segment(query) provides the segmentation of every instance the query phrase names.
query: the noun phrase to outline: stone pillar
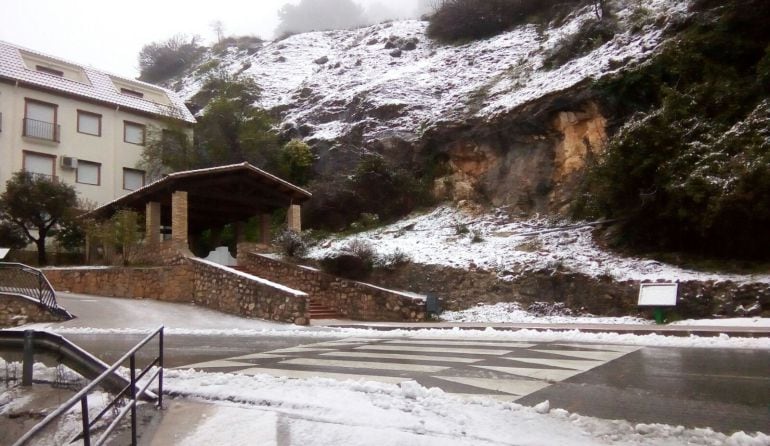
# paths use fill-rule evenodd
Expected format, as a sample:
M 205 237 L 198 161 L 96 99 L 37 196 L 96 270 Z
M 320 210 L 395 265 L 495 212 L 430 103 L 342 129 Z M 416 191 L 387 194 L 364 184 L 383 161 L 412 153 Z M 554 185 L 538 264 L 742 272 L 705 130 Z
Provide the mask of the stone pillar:
M 181 247 L 188 248 L 188 193 L 185 191 L 175 191 L 172 195 L 172 241 Z
M 148 202 L 146 205 L 145 217 L 146 221 L 146 229 L 145 233 L 147 245 L 155 247 L 159 246 L 161 239 L 160 229 L 161 219 L 161 206 L 159 202 Z
M 260 243 L 267 245 L 271 244 L 271 214 L 260 214 Z
M 289 207 L 287 214 L 287 226 L 289 230 L 297 232 L 301 232 L 301 209 L 300 205 L 291 204 Z

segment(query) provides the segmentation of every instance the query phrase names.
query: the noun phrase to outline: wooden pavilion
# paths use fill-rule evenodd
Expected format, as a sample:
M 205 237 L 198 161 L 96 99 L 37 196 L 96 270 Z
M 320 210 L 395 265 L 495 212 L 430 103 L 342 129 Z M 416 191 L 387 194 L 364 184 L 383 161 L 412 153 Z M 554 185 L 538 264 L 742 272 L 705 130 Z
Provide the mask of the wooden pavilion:
M 246 163 L 172 173 L 90 212 L 89 216 L 99 219 L 107 219 L 121 209 L 130 209 L 144 214 L 146 221 L 146 246 L 161 245 L 161 227 L 171 227 L 171 239 L 177 247 L 189 249 L 189 240 L 207 230 L 218 231 L 227 224 L 235 225 L 237 241 L 242 241 L 244 224 L 248 219 L 259 216 L 261 223 L 261 243 L 269 243 L 271 215 L 276 209 L 287 209 L 287 228 L 296 231 L 301 231 L 301 205 L 311 197 L 310 192 Z

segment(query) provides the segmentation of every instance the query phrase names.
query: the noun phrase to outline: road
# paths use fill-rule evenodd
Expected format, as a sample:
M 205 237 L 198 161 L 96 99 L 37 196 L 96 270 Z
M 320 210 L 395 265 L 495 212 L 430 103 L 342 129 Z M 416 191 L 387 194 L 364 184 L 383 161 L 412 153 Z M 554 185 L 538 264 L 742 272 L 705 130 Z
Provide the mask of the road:
M 644 423 L 661 423 L 691 427 L 709 427 L 728 434 L 738 430 L 770 432 L 770 350 L 659 348 L 587 344 L 486 341 L 464 338 L 460 332 L 456 338 L 388 338 L 314 337 L 310 329 L 300 333 L 230 336 L 178 332 L 167 336 L 165 356 L 167 367 L 193 368 L 208 372 L 261 373 L 299 378 L 317 376 L 341 379 L 364 379 L 394 383 L 412 379 L 427 387 L 438 387 L 448 392 L 470 396 L 484 396 L 531 406 L 549 399 L 552 408 L 559 407 L 584 415 Z M 119 328 L 153 327 L 161 323 L 198 328 L 218 327 L 287 330 L 286 325 L 236 318 L 192 306 L 69 295 L 61 298 L 67 307 L 80 315 L 80 319 L 60 324 L 65 327 L 92 326 Z M 141 334 L 103 333 L 68 334 L 67 337 L 108 362 L 115 360 L 141 338 Z

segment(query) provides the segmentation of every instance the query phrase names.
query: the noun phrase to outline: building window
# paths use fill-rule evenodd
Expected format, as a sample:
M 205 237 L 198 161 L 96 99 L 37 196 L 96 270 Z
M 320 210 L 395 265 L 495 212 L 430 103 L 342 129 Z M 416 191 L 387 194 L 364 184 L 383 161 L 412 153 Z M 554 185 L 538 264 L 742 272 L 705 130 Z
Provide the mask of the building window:
M 101 115 L 85 111 L 78 110 L 77 132 L 97 136 L 101 136 Z
M 145 145 L 145 130 L 146 130 L 144 125 L 127 121 L 124 121 L 124 141 L 128 143 L 141 145 Z
M 33 152 L 25 151 L 23 153 L 23 170 L 34 175 L 39 175 L 54 178 L 55 176 L 55 165 L 56 157 L 57 156 Z
M 141 170 L 127 168 L 123 168 L 123 189 L 132 191 L 140 188 L 144 186 L 145 176 L 145 172 Z
M 144 94 L 138 91 L 133 90 L 126 88 L 121 88 L 120 91 L 123 94 L 139 98 L 143 98 Z
M 57 105 L 31 99 L 26 99 L 25 104 L 25 114 L 23 130 L 23 136 L 49 140 L 59 142 L 59 127 L 57 124 Z
M 64 77 L 64 72 L 60 70 L 55 69 L 40 65 L 36 65 L 36 71 L 56 76 L 60 77 Z
M 78 183 L 92 185 L 100 185 L 100 170 L 101 164 L 94 162 L 78 160 L 76 175 L 76 182 Z

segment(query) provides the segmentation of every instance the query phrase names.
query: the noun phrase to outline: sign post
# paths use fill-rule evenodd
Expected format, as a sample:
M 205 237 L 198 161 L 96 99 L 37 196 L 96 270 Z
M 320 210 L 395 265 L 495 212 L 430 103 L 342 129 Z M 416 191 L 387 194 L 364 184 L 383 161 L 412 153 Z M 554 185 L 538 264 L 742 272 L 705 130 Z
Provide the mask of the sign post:
M 676 305 L 678 290 L 678 283 L 642 283 L 640 287 L 638 302 L 638 306 L 643 307 L 653 307 L 655 320 L 658 325 L 664 323 L 664 311 L 663 307 L 672 307 Z

